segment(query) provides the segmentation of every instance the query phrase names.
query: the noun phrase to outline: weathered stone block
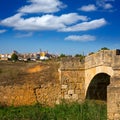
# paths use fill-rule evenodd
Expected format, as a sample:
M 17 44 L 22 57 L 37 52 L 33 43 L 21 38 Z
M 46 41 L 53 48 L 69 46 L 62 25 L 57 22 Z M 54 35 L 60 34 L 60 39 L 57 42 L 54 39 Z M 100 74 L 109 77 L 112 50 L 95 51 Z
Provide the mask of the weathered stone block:
M 70 99 L 70 96 L 69 95 L 65 95 L 64 98 L 65 99 Z
M 115 113 L 114 116 L 114 120 L 120 120 L 120 113 Z
M 75 90 L 75 94 L 80 94 L 81 92 L 81 90 Z
M 80 75 L 82 76 L 78 77 L 77 82 L 78 83 L 84 82 L 84 75 Z
M 68 95 L 73 95 L 74 94 L 74 90 L 68 90 Z
M 63 85 L 62 84 L 61 89 L 67 89 L 68 87 L 68 85 Z
M 77 99 L 78 101 L 78 94 L 73 94 L 72 97 L 72 99 L 76 101 Z
M 75 83 L 69 83 L 68 89 L 75 89 L 76 85 Z
M 69 80 L 69 77 L 64 75 L 63 76 L 61 79 L 62 79 L 61 82 L 63 84 L 68 84 Z
M 78 90 L 81 89 L 79 90 L 83 89 L 83 84 L 81 83 L 77 83 L 76 85 L 76 89 Z

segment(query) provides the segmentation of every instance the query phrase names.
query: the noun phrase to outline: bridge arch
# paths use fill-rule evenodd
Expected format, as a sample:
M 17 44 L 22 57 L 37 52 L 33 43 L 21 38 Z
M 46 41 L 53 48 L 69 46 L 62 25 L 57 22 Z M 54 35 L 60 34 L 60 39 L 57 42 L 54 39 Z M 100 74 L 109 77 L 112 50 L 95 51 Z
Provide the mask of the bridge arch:
M 112 67 L 104 66 L 99 66 L 97 67 L 89 68 L 85 70 L 85 96 L 86 96 L 88 88 L 90 84 L 94 77 L 100 74 L 101 76 L 102 74 L 102 73 L 107 75 L 111 77 L 113 76 L 113 71 Z
M 110 83 L 110 75 L 109 75 L 105 73 L 99 73 L 95 75 L 91 81 L 88 87 L 86 94 L 86 99 L 90 99 L 99 100 L 107 101 L 107 87 Z

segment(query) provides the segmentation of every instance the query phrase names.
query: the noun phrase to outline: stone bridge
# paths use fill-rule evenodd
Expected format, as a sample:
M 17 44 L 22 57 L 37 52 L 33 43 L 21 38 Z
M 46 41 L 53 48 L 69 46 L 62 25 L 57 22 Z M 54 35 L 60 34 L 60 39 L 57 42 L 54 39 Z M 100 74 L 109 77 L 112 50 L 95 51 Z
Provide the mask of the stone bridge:
M 80 60 L 79 58 L 66 58 L 62 60 L 61 65 L 59 70 L 59 74 L 61 86 L 61 95 L 62 99 L 65 99 L 71 101 L 82 101 L 86 99 L 90 99 L 101 100 L 107 101 L 107 106 L 108 120 L 120 120 L 120 50 L 102 50 L 94 54 L 86 56 L 84 60 Z

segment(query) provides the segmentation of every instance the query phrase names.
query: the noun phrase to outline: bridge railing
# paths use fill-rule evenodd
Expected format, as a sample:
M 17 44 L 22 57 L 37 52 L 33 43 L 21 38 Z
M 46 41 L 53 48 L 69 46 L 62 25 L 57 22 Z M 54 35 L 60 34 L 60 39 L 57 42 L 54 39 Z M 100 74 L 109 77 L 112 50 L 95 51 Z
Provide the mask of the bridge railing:
M 75 70 L 80 69 L 84 69 L 84 61 L 80 61 L 80 58 L 70 57 L 66 57 L 68 58 L 63 58 L 60 64 L 60 69 L 63 70 L 74 70 L 77 69 Z
M 85 69 L 89 69 L 90 68 L 104 65 L 107 66 L 111 66 L 113 61 L 113 57 L 114 51 L 110 50 L 102 50 L 96 53 L 85 57 Z

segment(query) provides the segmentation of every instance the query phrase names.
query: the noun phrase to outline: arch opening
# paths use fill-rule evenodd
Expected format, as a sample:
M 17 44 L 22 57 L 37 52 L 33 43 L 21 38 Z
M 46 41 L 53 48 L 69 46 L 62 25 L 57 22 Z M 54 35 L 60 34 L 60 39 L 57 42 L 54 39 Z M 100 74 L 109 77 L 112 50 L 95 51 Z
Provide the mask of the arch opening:
M 86 95 L 86 99 L 90 99 L 97 100 L 107 101 L 107 87 L 110 83 L 110 76 L 108 74 L 104 73 L 100 73 L 96 75 L 95 76 L 91 81 L 88 88 Z

